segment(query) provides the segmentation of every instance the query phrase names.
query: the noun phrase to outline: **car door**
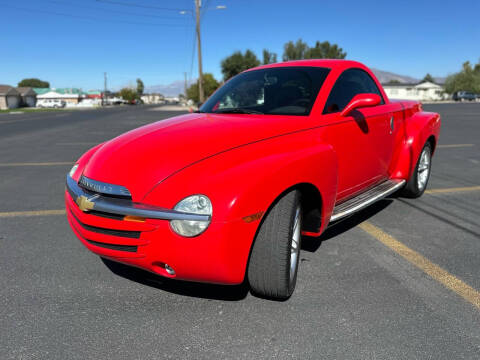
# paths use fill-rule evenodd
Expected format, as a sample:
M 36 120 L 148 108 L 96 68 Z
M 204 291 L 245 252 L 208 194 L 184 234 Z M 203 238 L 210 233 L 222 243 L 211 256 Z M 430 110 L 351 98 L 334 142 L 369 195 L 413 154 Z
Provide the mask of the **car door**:
M 325 121 L 328 125 L 328 141 L 333 146 L 338 158 L 338 182 L 337 201 L 351 197 L 388 178 L 388 172 L 393 150 L 393 145 L 391 121 L 393 116 L 390 105 L 386 104 L 382 94 L 374 81 L 366 71 L 355 68 L 351 68 L 344 71 L 336 81 L 327 99 L 323 112 Z M 382 100 L 380 104 L 376 106 L 357 109 L 347 116 L 341 116 L 340 113 L 356 94 L 373 93 L 379 95 Z

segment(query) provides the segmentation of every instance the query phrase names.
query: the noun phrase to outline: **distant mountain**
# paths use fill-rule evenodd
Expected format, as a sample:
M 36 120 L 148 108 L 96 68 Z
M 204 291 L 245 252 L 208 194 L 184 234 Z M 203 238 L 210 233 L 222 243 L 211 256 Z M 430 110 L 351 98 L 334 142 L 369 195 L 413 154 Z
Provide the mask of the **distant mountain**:
M 145 93 L 160 93 L 166 96 L 177 96 L 184 93 L 184 82 L 180 80 L 179 81 L 175 81 L 169 84 L 163 84 L 151 86 L 147 86 L 145 89 Z M 421 80 L 409 76 L 401 75 L 373 68 L 371 69 L 380 82 L 380 83 L 384 84 L 388 83 L 393 80 L 399 81 L 401 83 L 417 83 Z M 442 77 L 434 77 L 436 84 L 444 84 L 446 78 Z M 197 80 L 193 79 L 186 85 L 189 86 Z
M 180 81 L 175 81 L 169 84 L 163 84 L 150 86 L 146 86 L 145 89 L 145 93 L 159 93 L 165 96 L 177 96 L 184 93 L 184 81 L 178 80 Z M 194 82 L 197 80 L 193 80 L 189 82 L 187 80 L 187 86 L 188 86 L 192 85 L 190 84 Z
M 418 83 L 420 80 L 409 76 L 401 75 L 381 70 L 373 68 L 371 68 L 371 69 L 380 82 L 380 83 L 384 84 L 388 83 L 393 80 L 395 80 L 401 83 Z
M 444 85 L 446 80 L 446 77 L 434 77 L 434 79 L 435 83 L 440 85 Z

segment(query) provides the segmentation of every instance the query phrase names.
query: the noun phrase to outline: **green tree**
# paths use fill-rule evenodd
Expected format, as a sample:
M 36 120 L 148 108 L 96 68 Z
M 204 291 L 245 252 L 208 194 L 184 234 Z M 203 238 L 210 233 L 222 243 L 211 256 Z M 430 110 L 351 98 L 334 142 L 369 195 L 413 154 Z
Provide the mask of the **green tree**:
M 277 54 L 271 52 L 266 49 L 263 49 L 263 65 L 275 63 L 277 62 Z
M 43 81 L 37 78 L 28 78 L 22 80 L 18 83 L 18 87 L 25 87 L 44 88 L 48 88 L 50 87 L 50 83 L 46 81 Z
M 327 41 L 321 42 L 317 40 L 314 47 L 309 47 L 307 43 L 303 42 L 302 39 L 298 39 L 296 42 L 290 41 L 284 44 L 283 61 L 299 60 L 304 59 L 343 59 L 346 57 L 347 53 L 343 51 L 343 49 L 336 44 L 331 44 Z
M 140 97 L 143 94 L 144 90 L 144 85 L 143 81 L 139 78 L 138 77 L 136 81 L 137 85 L 137 93 Z
M 287 42 L 284 46 L 283 61 L 300 60 L 305 58 L 305 54 L 309 47 L 308 47 L 307 43 L 303 42 L 300 38 L 295 43 L 292 41 Z
M 327 41 L 321 42 L 316 40 L 315 46 L 306 50 L 304 56 L 305 59 L 344 59 L 347 54 L 336 44 L 331 44 Z
M 138 95 L 135 89 L 129 88 L 130 87 L 125 87 L 120 90 L 119 95 L 125 100 L 129 102 L 133 102 L 136 98 L 137 100 Z
M 422 78 L 422 82 L 430 82 L 435 83 L 435 81 L 432 75 L 428 73 L 427 73 L 423 79 Z
M 451 94 L 457 91 L 469 91 L 475 93 L 480 93 L 480 60 L 473 68 L 469 61 L 468 61 L 463 64 L 462 69 L 460 72 L 451 75 L 447 77 L 445 84 L 445 91 L 450 94 Z
M 219 86 L 218 82 L 211 73 L 203 73 L 203 81 L 202 83 L 205 97 L 209 97 Z M 187 89 L 187 98 L 192 100 L 196 103 L 198 103 L 199 99 L 198 80 Z
M 233 54 L 222 60 L 221 65 L 221 70 L 225 80 L 227 80 L 243 71 L 251 68 L 260 65 L 260 62 L 254 53 L 250 50 L 246 50 L 243 54 L 239 51 L 234 52 Z

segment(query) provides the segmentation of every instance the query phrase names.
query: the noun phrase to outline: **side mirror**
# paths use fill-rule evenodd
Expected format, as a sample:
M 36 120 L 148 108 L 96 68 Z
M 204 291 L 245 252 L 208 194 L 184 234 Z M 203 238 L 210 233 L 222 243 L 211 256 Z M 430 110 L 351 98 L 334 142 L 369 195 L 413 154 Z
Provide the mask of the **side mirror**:
M 343 116 L 347 116 L 354 110 L 358 108 L 375 106 L 381 103 L 381 99 L 379 95 L 371 93 L 366 93 L 362 94 L 357 94 L 345 107 L 342 111 L 340 115 Z

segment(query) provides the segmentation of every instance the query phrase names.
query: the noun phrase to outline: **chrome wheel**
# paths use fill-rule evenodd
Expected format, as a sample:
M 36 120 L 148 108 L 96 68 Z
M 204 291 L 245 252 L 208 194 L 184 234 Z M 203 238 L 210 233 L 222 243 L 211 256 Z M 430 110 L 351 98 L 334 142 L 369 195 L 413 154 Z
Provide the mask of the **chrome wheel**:
M 429 176 L 431 163 L 431 152 L 430 147 L 426 146 L 423 150 L 421 154 L 417 171 L 417 183 L 418 189 L 419 191 L 423 191 L 427 184 Z
M 293 223 L 292 237 L 291 242 L 290 251 L 291 249 L 290 258 L 290 283 L 292 283 L 294 279 L 297 267 L 298 260 L 299 256 L 301 236 L 301 211 L 300 206 L 297 206 Z

